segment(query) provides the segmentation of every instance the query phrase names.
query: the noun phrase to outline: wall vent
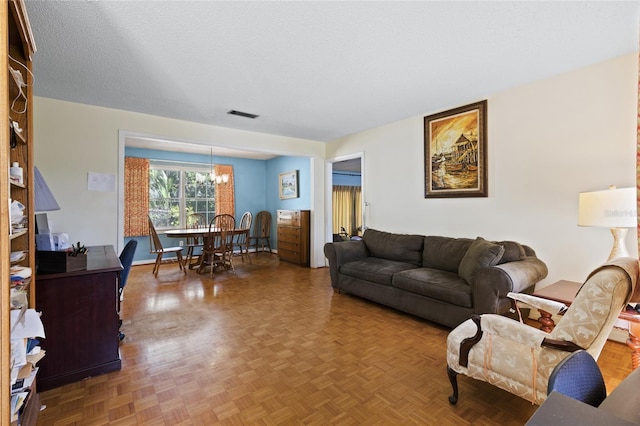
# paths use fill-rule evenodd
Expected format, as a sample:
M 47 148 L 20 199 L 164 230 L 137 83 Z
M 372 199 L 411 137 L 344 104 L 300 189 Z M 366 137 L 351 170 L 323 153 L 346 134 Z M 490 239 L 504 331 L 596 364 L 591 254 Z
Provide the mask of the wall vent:
M 258 115 L 249 113 L 235 110 L 231 110 L 227 112 L 227 114 L 232 115 L 234 115 L 247 118 L 254 119 L 260 116 Z

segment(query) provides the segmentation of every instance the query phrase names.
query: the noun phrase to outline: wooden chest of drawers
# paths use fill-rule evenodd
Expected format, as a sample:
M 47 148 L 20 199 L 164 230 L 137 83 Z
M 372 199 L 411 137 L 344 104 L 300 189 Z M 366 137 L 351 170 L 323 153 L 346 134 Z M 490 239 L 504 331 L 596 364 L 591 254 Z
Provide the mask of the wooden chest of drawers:
M 277 210 L 277 239 L 278 255 L 280 259 L 300 264 L 308 267 L 310 263 L 310 251 L 309 247 L 310 233 L 310 210 Z

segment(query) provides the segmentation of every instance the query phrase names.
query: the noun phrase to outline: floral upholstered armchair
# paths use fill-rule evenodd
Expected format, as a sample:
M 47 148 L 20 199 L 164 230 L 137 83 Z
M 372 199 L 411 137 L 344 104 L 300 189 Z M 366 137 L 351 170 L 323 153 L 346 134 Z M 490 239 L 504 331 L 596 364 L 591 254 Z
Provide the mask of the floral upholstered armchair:
M 478 315 L 464 322 L 450 332 L 447 342 L 447 370 L 454 391 L 448 400 L 454 405 L 458 399 L 457 374 L 463 374 L 489 383 L 537 404 L 541 404 L 547 396 L 547 387 L 549 376 L 556 365 L 573 351 L 583 349 L 597 359 L 620 312 L 626 305 L 635 289 L 638 273 L 638 259 L 620 258 L 607 263 L 593 271 L 582 286 L 568 310 L 564 305 L 531 296 L 510 294 L 513 299 L 519 299 L 520 304 L 526 300 L 528 305 L 548 310 L 555 306 L 555 312 L 566 310 L 555 328 L 549 333 L 499 315 L 491 314 Z

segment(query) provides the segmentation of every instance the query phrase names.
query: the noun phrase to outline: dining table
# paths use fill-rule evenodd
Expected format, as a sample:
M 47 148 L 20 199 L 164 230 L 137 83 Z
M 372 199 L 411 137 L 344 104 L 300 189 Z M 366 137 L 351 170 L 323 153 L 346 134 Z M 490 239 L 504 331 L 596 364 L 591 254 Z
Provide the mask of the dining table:
M 210 234 L 210 230 L 208 226 L 207 227 L 197 228 L 187 228 L 166 230 L 164 233 L 167 237 L 174 238 L 197 238 L 203 241 L 206 236 Z M 248 238 L 250 230 L 249 228 L 244 229 L 240 228 L 237 228 L 232 231 L 234 239 L 236 235 L 246 234 L 247 238 Z M 188 265 L 188 269 L 199 269 L 200 263 L 202 260 L 202 256 L 198 256 L 197 260 Z M 220 231 L 216 228 L 212 228 L 211 231 L 215 233 Z

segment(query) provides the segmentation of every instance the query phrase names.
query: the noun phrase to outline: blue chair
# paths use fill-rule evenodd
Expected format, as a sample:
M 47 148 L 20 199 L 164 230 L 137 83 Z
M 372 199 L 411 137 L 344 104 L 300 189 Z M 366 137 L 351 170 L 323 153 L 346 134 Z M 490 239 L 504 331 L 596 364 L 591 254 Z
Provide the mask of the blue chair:
M 119 258 L 122 265 L 123 269 L 120 274 L 119 279 L 119 312 L 120 310 L 120 302 L 122 298 L 122 294 L 127 281 L 137 245 L 137 241 L 135 240 L 128 241 L 120 255 Z M 118 336 L 120 340 L 124 340 L 125 334 L 119 331 Z M 120 319 L 120 327 L 123 321 Z
M 598 407 L 606 397 L 606 387 L 599 367 L 594 359 L 589 353 L 584 350 L 579 350 L 572 353 L 556 365 L 550 376 L 548 383 L 547 395 L 555 391 L 595 407 Z

